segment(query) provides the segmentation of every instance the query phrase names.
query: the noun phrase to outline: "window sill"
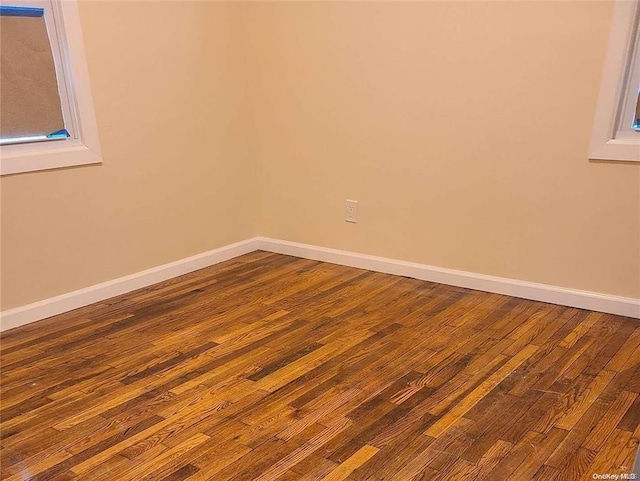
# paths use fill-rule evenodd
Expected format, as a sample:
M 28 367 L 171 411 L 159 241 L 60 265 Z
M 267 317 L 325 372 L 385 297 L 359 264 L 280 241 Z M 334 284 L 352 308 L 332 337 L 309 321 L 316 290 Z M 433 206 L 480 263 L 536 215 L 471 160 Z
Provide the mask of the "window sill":
M 99 153 L 90 149 L 85 145 L 76 145 L 74 146 L 64 146 L 56 147 L 52 146 L 49 148 L 36 151 L 29 151 L 2 153 L 2 158 L 0 164 L 0 175 L 7 175 L 77 166 L 93 164 L 100 164 L 102 159 Z
M 615 139 L 611 139 L 607 141 L 602 141 L 593 146 L 592 144 L 589 154 L 589 159 L 592 160 L 629 161 L 640 162 L 640 142 L 632 140 Z

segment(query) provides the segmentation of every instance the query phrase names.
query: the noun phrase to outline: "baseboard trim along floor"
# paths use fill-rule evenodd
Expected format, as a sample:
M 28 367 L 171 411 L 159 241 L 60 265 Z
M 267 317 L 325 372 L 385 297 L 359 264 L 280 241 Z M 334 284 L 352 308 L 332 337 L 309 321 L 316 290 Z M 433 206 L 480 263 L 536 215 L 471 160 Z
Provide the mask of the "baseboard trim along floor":
M 0 332 L 92 304 L 106 299 L 142 288 L 234 258 L 256 250 L 256 240 L 254 238 L 231 244 L 206 252 L 105 282 L 23 306 L 5 311 L 0 314 Z
M 640 318 L 640 299 L 622 297 L 506 278 L 475 273 L 380 257 L 268 238 L 257 237 L 259 249 L 271 252 L 283 254 L 398 275 L 439 283 L 538 301 L 631 317 Z
M 631 317 L 640 318 L 640 299 L 628 298 L 506 278 L 444 268 L 404 261 L 264 237 L 256 237 L 212 250 L 207 252 L 65 294 L 9 310 L 0 313 L 0 330 L 6 330 L 30 323 L 132 291 L 258 250 L 262 250 L 402 276 L 532 300 Z

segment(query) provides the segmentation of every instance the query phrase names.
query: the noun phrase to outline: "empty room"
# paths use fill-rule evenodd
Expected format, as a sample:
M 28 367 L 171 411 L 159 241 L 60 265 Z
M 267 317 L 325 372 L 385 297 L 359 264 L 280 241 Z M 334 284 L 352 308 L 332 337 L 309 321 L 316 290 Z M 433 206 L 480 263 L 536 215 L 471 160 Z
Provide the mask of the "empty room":
M 2 0 L 0 7 L 0 314 L 0 479 L 8 481 L 272 481 L 606 480 L 639 479 L 640 419 L 640 0 L 245 1 L 175 0 Z

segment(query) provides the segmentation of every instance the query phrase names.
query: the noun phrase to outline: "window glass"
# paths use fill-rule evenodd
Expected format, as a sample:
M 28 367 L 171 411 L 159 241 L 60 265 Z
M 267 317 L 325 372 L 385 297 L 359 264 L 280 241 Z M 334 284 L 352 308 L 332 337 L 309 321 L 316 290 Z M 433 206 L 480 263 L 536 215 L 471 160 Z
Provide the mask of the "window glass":
M 54 59 L 45 21 L 43 8 L 16 6 L 0 6 L 0 144 L 5 144 L 64 139 L 69 136 L 65 126 L 61 103 Z

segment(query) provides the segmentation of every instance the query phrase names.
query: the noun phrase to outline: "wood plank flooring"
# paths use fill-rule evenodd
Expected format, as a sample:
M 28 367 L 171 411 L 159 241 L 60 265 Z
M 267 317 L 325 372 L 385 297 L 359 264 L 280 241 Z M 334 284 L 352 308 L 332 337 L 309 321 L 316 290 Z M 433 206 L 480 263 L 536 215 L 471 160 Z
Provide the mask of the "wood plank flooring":
M 524 300 L 258 251 L 151 287 L 6 332 L 1 337 L 1 471 L 3 480 L 157 480 L 161 481 L 290 480 L 568 480 L 593 479 L 592 475 L 630 473 L 640 434 L 640 321 L 632 319 Z

